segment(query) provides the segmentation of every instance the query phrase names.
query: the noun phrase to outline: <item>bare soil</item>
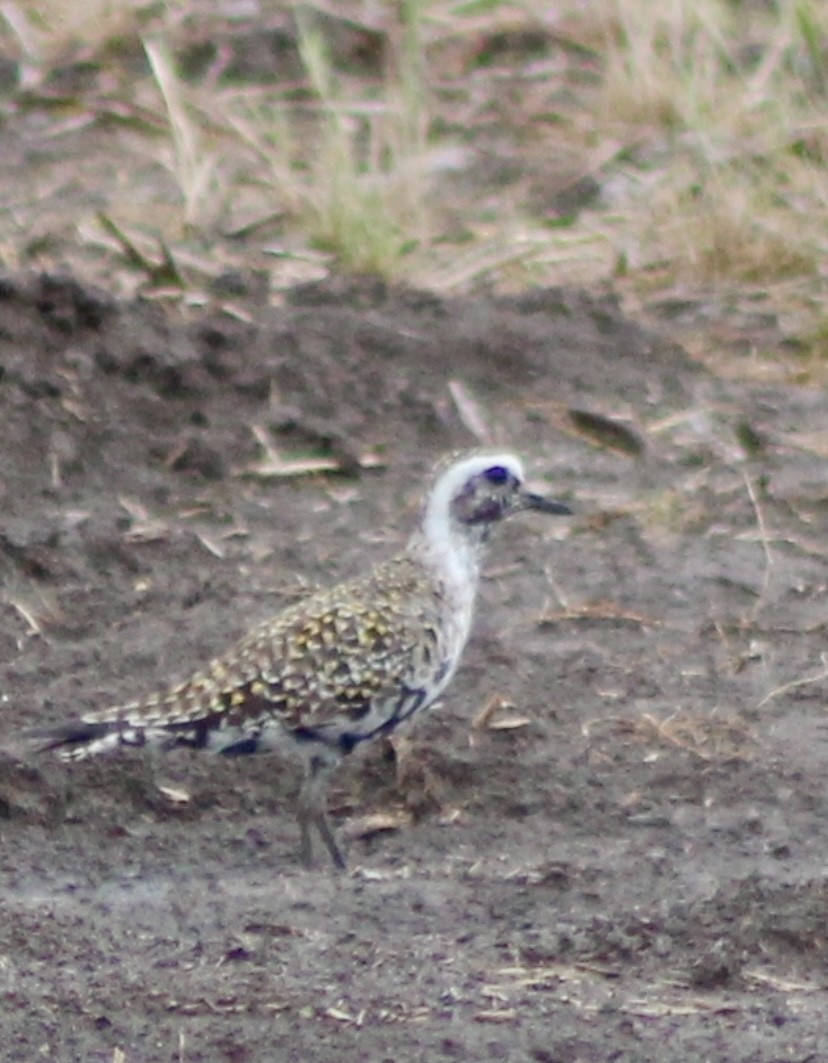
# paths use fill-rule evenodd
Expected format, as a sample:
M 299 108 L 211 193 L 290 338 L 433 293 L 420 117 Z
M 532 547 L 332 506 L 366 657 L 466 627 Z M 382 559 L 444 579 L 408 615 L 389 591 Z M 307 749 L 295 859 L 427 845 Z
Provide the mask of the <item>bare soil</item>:
M 690 361 L 679 347 L 626 321 L 613 302 L 566 291 L 456 302 L 352 280 L 302 287 L 274 309 L 246 277 L 226 278 L 212 305 L 185 318 L 150 302 L 119 303 L 64 276 L 0 278 L 0 499 L 2 740 L 9 750 L 0 764 L 0 1058 L 159 1061 L 338 1060 L 728 1061 L 735 1063 L 828 1059 L 825 999 L 828 823 L 824 763 L 826 535 L 825 395 L 806 386 L 721 381 Z M 349 576 L 404 543 L 424 473 L 447 449 L 474 444 L 472 413 L 483 413 L 493 435 L 523 453 L 537 478 L 578 509 L 569 522 L 527 516 L 503 528 L 491 552 L 475 636 L 446 702 L 394 748 L 377 747 L 339 776 L 331 807 L 350 840 L 350 873 L 300 867 L 290 801 L 296 769 L 270 756 L 229 763 L 183 750 L 150 767 L 139 754 L 62 767 L 13 755 L 18 730 L 131 697 L 194 668 L 308 587 Z M 263 477 L 263 438 L 287 456 L 328 456 L 341 470 L 329 475 Z

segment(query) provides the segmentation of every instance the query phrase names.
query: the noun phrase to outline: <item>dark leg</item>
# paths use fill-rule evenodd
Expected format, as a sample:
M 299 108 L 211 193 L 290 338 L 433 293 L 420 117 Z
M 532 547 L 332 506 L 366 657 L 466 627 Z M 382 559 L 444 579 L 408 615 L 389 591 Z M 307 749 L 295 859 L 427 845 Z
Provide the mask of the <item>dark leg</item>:
M 347 866 L 345 857 L 336 840 L 327 816 L 327 789 L 331 773 L 336 764 L 322 757 L 314 756 L 308 761 L 307 772 L 298 795 L 297 815 L 300 831 L 300 852 L 302 860 L 306 867 L 311 867 L 313 863 L 312 827 L 316 827 L 326 847 L 335 866 L 342 871 Z

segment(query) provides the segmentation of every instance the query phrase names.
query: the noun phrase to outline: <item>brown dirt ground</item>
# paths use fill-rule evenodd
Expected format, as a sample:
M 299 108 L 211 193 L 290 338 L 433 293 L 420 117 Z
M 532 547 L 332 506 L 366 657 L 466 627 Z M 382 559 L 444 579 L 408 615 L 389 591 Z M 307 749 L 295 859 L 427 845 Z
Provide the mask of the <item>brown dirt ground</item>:
M 185 321 L 148 302 L 122 304 L 63 277 L 31 276 L 0 280 L 0 530 L 3 735 L 140 693 L 199 664 L 311 583 L 342 579 L 403 543 L 424 471 L 447 449 L 475 444 L 448 384 L 456 380 L 539 477 L 578 507 L 571 522 L 527 517 L 502 529 L 491 554 L 476 633 L 448 698 L 396 752 L 378 748 L 341 775 L 331 797 L 338 822 L 353 824 L 349 875 L 300 867 L 289 797 L 296 774 L 273 757 L 227 763 L 183 750 L 155 765 L 156 781 L 189 799 L 175 801 L 150 784 L 140 755 L 59 768 L 50 760 L 0 762 L 0 1055 L 4 1059 L 171 1061 L 481 1059 L 555 1061 L 824 1060 L 828 821 L 824 773 L 826 527 L 825 398 L 815 389 L 714 379 L 671 344 L 626 321 L 612 302 L 563 291 L 455 302 L 354 281 L 304 287 L 275 309 L 243 278 Z M 287 455 L 328 454 L 343 464 L 340 475 L 263 479 L 256 425 Z M 492 718 L 515 727 L 472 726 L 492 696 L 513 703 Z M 397 817 L 399 829 L 370 833 L 366 815 Z M 364 453 L 379 455 L 380 468 L 360 468 Z

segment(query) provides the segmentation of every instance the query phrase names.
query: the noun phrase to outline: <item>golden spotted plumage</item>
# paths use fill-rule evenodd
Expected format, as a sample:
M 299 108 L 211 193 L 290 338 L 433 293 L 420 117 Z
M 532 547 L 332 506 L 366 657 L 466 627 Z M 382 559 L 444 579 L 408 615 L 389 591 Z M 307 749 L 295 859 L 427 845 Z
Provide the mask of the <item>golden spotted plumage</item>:
M 405 691 L 427 687 L 455 650 L 447 636 L 452 631 L 443 614 L 448 606 L 444 590 L 432 581 L 425 587 L 423 569 L 409 555 L 402 555 L 376 567 L 370 575 L 314 594 L 251 630 L 238 644 L 187 680 L 159 694 L 101 713 L 83 715 L 86 722 L 108 722 L 130 728 L 176 727 L 176 742 L 187 741 L 186 724 L 207 722 L 217 730 L 239 729 L 259 733 L 271 726 L 339 731 L 362 720 L 384 715 L 383 705 L 394 702 Z M 84 749 L 66 749 L 66 758 L 86 756 Z

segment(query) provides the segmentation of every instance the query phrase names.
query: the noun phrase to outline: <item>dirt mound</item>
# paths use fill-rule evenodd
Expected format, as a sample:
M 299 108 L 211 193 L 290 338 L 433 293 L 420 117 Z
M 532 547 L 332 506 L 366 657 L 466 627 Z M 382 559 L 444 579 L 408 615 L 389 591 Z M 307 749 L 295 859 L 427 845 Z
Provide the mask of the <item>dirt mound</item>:
M 823 978 L 826 825 L 822 736 L 826 471 L 818 450 L 825 399 L 809 389 L 719 381 L 695 366 L 676 346 L 629 323 L 612 300 L 553 290 L 511 299 L 449 301 L 357 280 L 298 288 L 284 306 L 270 306 L 256 278 L 225 277 L 210 306 L 174 316 L 152 302 L 121 304 L 64 276 L 0 280 L 0 539 L 3 742 L 24 726 L 129 697 L 188 671 L 309 586 L 350 575 L 404 542 L 424 473 L 441 453 L 488 437 L 511 444 L 579 513 L 572 522 L 514 521 L 492 549 L 475 638 L 444 706 L 395 751 L 378 748 L 339 779 L 332 809 L 351 824 L 352 875 L 299 869 L 289 799 L 293 770 L 267 757 L 230 765 L 183 751 L 164 760 L 153 783 L 139 755 L 73 766 L 3 760 L 0 961 L 3 1058 L 199 1060 L 402 1058 L 414 1044 L 421 1058 L 547 1060 L 780 1059 L 818 1053 L 827 1033 L 817 991 Z M 369 812 L 397 830 L 370 831 Z

